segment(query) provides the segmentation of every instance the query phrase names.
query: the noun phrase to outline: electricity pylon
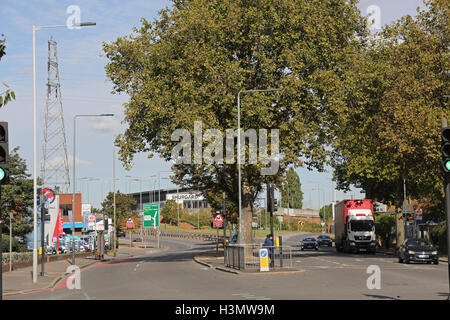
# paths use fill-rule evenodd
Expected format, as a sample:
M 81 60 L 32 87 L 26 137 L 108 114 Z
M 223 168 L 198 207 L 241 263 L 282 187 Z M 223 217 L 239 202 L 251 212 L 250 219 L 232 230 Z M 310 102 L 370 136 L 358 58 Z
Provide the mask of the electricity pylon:
M 52 187 L 59 190 L 59 192 L 69 192 L 70 188 L 69 170 L 65 131 L 63 110 L 61 98 L 60 80 L 59 75 L 57 52 L 57 44 L 52 36 L 48 42 L 48 69 L 46 105 L 44 113 L 44 128 L 42 146 L 41 175 L 43 186 L 48 187 Z

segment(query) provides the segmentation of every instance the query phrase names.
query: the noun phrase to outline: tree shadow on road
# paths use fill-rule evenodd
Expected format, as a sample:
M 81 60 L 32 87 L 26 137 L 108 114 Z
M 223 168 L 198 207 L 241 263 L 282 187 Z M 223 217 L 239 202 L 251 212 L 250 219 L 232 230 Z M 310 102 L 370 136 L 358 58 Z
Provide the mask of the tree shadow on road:
M 377 299 L 392 300 L 399 300 L 399 298 L 397 298 L 381 295 L 377 295 L 363 294 L 368 297 Z

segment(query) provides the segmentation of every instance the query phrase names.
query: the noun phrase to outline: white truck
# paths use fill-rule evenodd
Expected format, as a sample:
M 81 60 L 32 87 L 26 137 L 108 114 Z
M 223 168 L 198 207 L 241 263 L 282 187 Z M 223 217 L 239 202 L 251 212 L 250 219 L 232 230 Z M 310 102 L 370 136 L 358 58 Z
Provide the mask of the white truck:
M 358 252 L 362 251 L 374 254 L 376 253 L 376 239 L 374 217 L 373 201 L 370 199 L 359 199 L 357 200 L 345 200 L 336 204 L 335 209 L 335 218 L 334 222 L 335 226 L 335 247 L 338 252 Z

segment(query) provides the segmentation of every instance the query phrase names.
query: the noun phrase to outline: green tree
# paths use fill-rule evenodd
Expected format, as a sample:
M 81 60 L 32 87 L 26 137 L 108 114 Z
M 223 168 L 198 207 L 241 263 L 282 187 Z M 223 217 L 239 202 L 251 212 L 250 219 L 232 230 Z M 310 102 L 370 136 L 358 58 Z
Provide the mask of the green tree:
M 116 228 L 119 230 L 126 230 L 126 222 L 131 216 L 135 224 L 135 229 L 138 228 L 139 223 L 139 217 L 137 212 L 132 211 L 132 207 L 137 203 L 135 199 L 130 195 L 121 193 L 120 191 L 117 191 L 115 195 L 116 211 Z M 108 215 L 108 217 L 114 219 L 114 192 L 109 192 L 105 199 L 101 204 L 102 208 L 102 213 Z
M 177 222 L 178 220 L 178 215 L 180 209 L 177 209 L 177 205 L 176 201 L 172 200 L 167 200 L 164 206 L 161 211 L 161 215 L 163 219 L 163 220 L 171 222 Z M 181 212 L 180 214 L 181 217 Z
M 449 43 L 448 4 L 444 0 L 426 1 L 427 9 L 418 12 L 417 17 L 405 16 L 388 26 L 374 38 L 364 50 L 354 52 L 347 57 L 348 66 L 345 70 L 345 81 L 341 83 L 340 89 L 335 91 L 334 105 L 335 117 L 331 122 L 335 132 L 333 139 L 334 154 L 333 159 L 334 174 L 340 189 L 347 189 L 351 183 L 365 190 L 368 198 L 373 198 L 382 202 L 395 204 L 397 211 L 396 219 L 398 244 L 403 240 L 401 212 L 403 197 L 403 179 L 406 179 L 407 193 L 414 199 L 426 198 L 430 201 L 439 203 L 443 209 L 443 193 L 440 160 L 440 134 L 441 118 L 448 115 L 448 110 L 444 103 L 444 95 L 449 92 L 449 63 L 448 47 Z
M 327 223 L 332 221 L 333 220 L 332 211 L 332 204 L 327 204 L 329 205 L 326 205 L 321 208 L 320 207 L 319 214 L 321 218 L 323 222 L 324 221 Z
M 375 217 L 375 228 L 376 234 L 381 241 L 383 246 L 387 248 L 388 250 L 390 243 L 390 241 L 392 237 L 392 230 L 396 225 L 395 216 L 390 214 L 377 214 Z
M 275 175 L 261 175 L 261 169 L 267 164 L 242 164 L 243 243 L 252 243 L 251 225 L 253 206 L 256 197 L 266 183 L 280 184 L 284 171 L 291 165 L 322 169 L 327 155 L 324 116 L 330 109 L 329 93 L 334 92 L 342 74 L 340 65 L 348 51 L 365 41 L 366 23 L 356 6 L 356 0 L 344 1 L 300 0 L 269 1 L 265 0 L 174 0 L 172 7 L 160 11 L 159 18 L 150 23 L 143 18 L 141 28 L 136 28 L 133 35 L 119 38 L 114 42 L 102 46 L 108 60 L 106 71 L 114 86 L 113 93 L 126 93 L 130 98 L 125 105 L 125 123 L 129 124 L 124 134 L 118 136 L 117 142 L 120 147 L 120 158 L 128 169 L 132 164 L 134 155 L 139 152 L 148 152 L 150 157 L 155 153 L 167 160 L 172 160 L 172 150 L 179 143 L 171 140 L 171 135 L 177 128 L 189 130 L 193 146 L 193 121 L 202 121 L 203 130 L 216 129 L 223 133 L 237 127 L 237 94 L 242 90 L 252 89 L 281 88 L 281 93 L 262 93 L 246 94 L 241 97 L 241 129 L 279 129 L 279 169 Z M 213 163 L 191 164 L 175 164 L 173 183 L 199 189 L 209 201 L 209 192 L 215 195 L 225 192 L 229 200 L 238 208 L 238 176 L 236 164 Z M 251 153 L 247 145 L 245 149 L 246 160 Z M 211 140 L 203 139 L 203 150 Z
M 2 225 L 2 231 L 9 235 L 10 217 L 12 215 L 12 235 L 24 238 L 28 233 L 32 231 L 33 184 L 33 180 L 29 178 L 32 175 L 27 173 L 27 168 L 26 161 L 19 156 L 19 147 L 15 147 L 10 153 L 9 164 L 10 162 L 9 173 L 9 183 L 6 185 L 2 185 L 2 195 L 1 208 L 4 221 Z
M 5 88 L 3 92 L 0 91 L 0 108 L 2 107 L 12 100 L 15 100 L 15 93 L 11 90 L 7 84 L 3 83 L 3 85 Z M 5 46 L 6 39 L 5 41 L 4 36 L 2 33 L 0 40 L 0 61 L 2 58 L 6 53 L 5 48 L 6 50 L 6 44 Z
M 299 176 L 292 167 L 286 172 L 286 178 L 284 182 L 282 182 L 281 193 L 281 203 L 283 208 L 288 208 L 288 199 L 289 201 L 289 208 L 301 209 L 303 201 L 303 193 L 301 189 L 300 177 Z

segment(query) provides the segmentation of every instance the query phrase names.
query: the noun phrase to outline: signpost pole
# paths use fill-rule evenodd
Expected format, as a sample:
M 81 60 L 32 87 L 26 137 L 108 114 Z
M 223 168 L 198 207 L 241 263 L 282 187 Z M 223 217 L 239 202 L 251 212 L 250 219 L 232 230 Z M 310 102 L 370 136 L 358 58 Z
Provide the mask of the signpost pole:
M 130 249 L 130 253 L 129 253 L 131 257 L 131 253 L 132 241 L 132 232 L 130 228 L 129 230 L 129 236 L 130 244 L 129 245 Z

